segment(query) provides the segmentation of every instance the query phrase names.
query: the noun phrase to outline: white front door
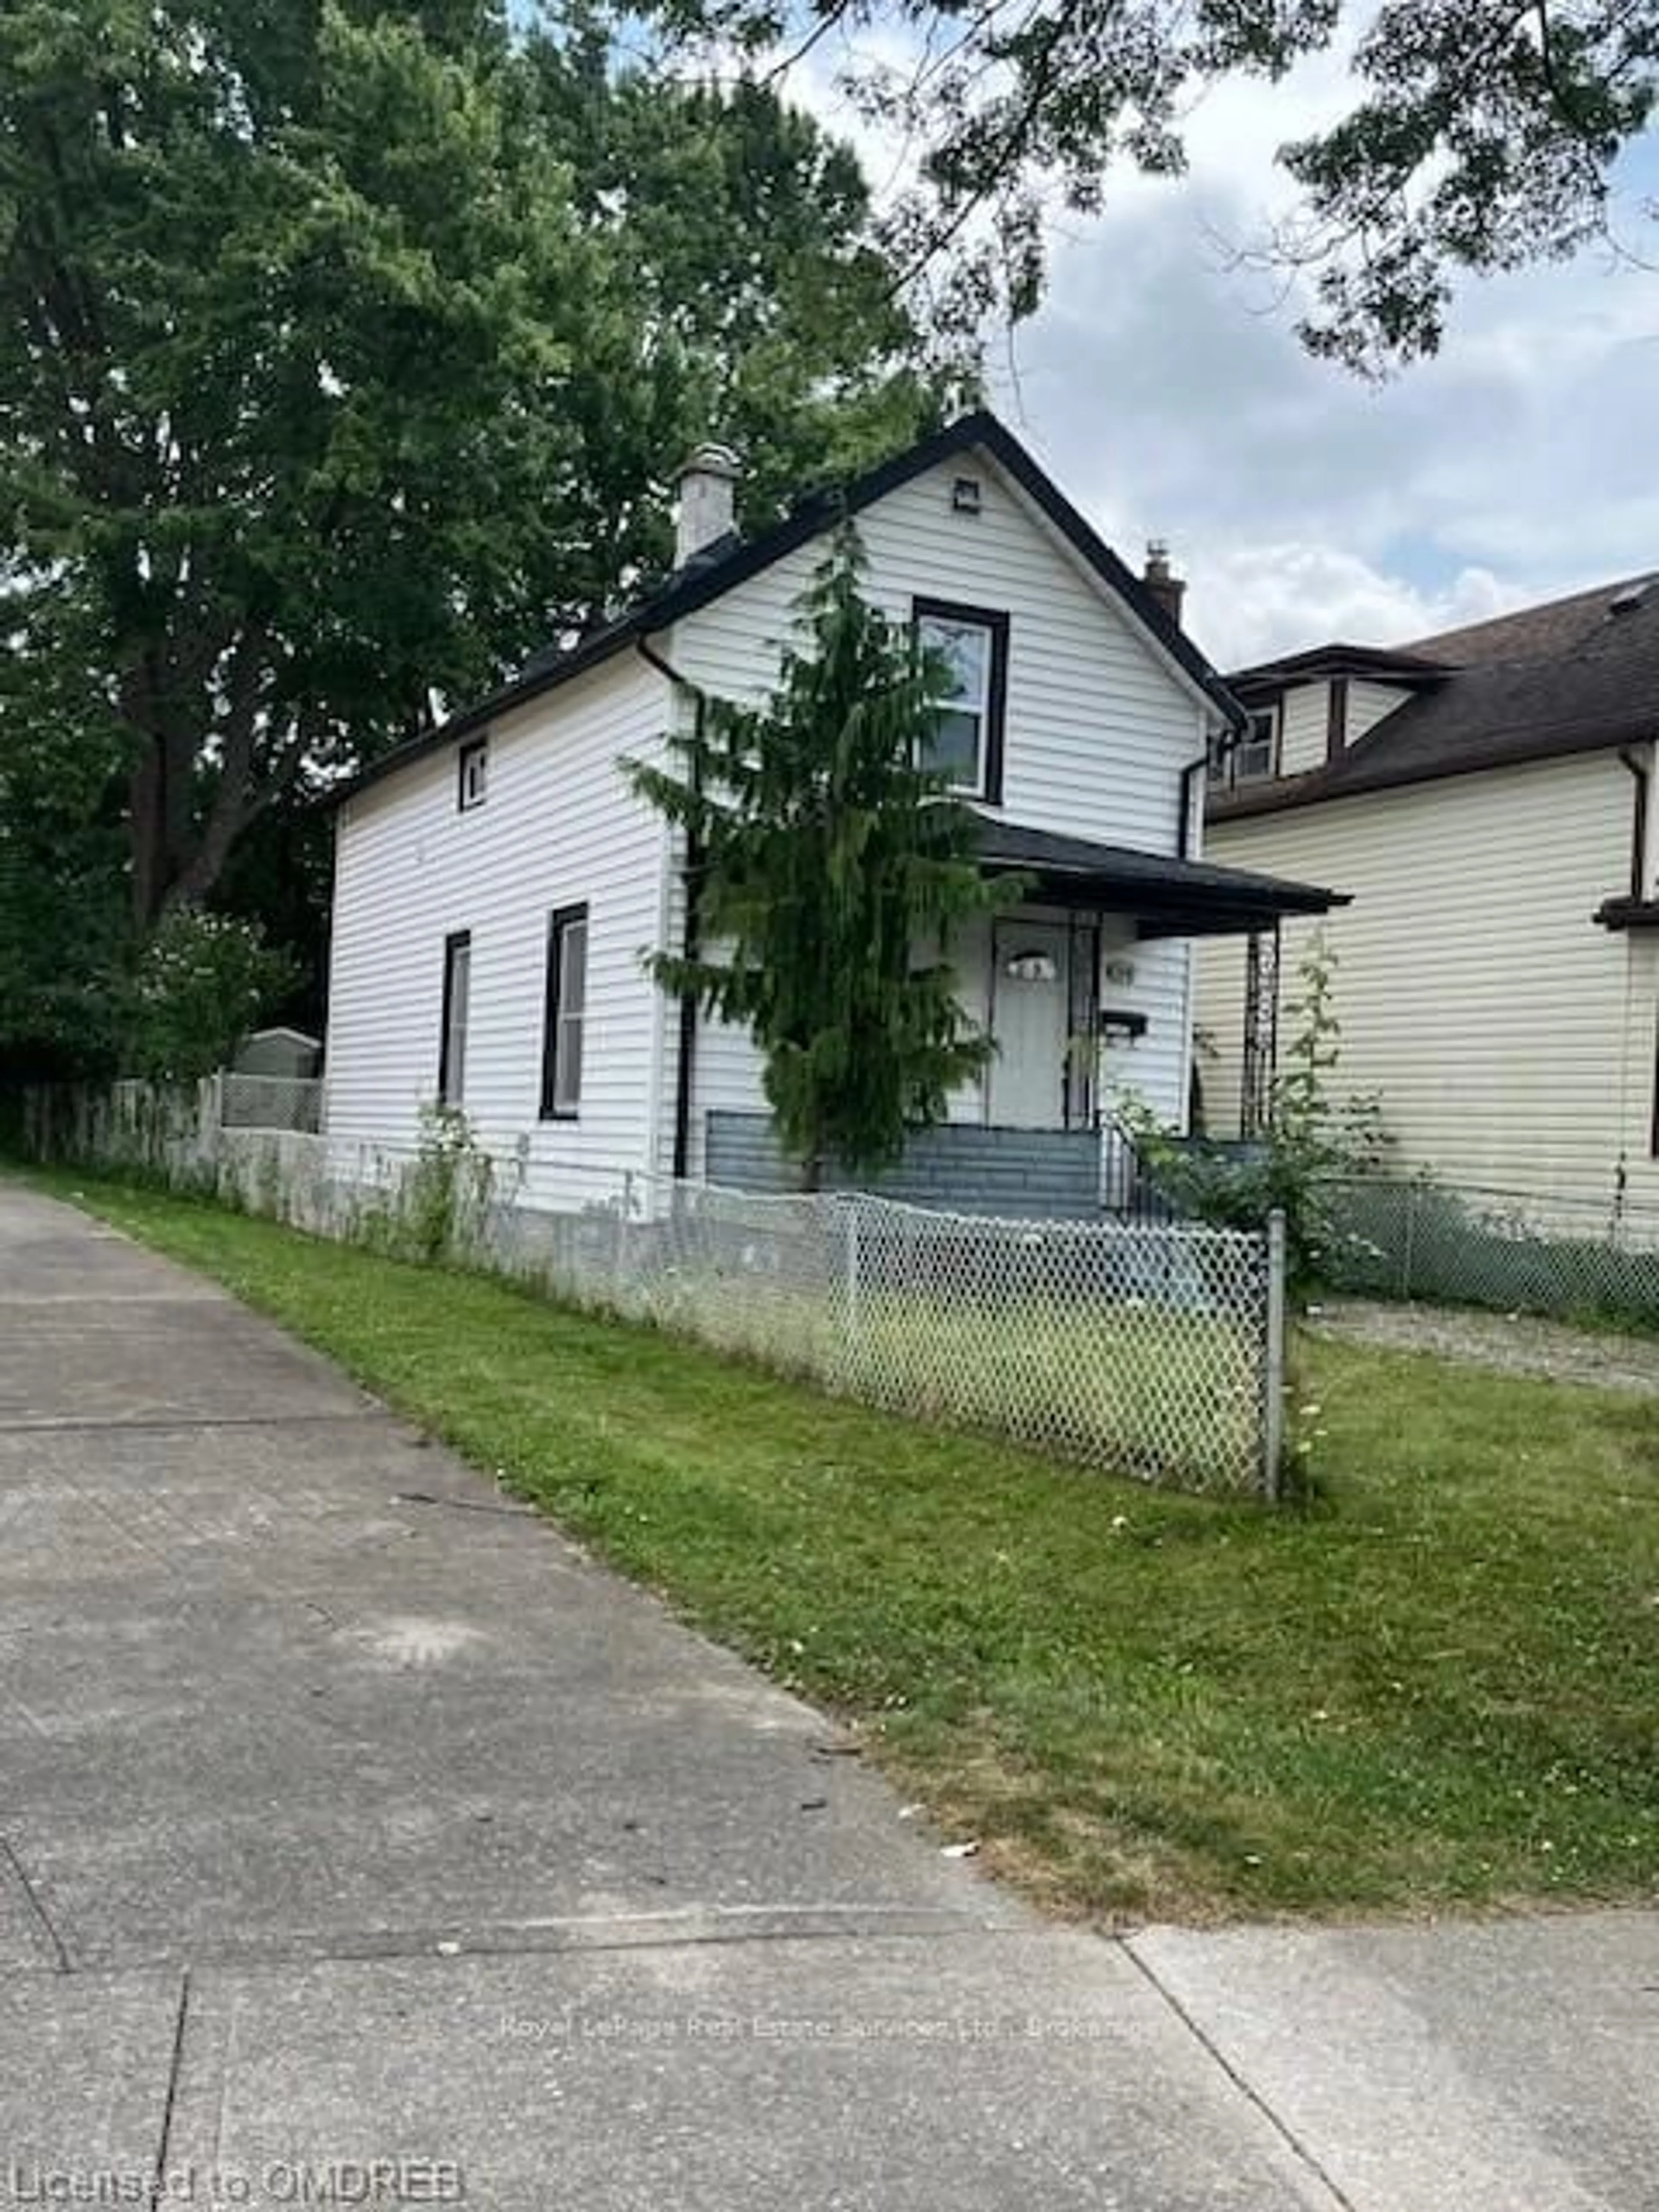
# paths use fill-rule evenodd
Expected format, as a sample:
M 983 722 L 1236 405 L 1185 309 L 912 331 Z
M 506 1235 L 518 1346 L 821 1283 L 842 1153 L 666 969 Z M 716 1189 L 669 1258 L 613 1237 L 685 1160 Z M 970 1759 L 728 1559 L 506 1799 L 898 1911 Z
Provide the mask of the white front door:
M 989 1075 L 988 1114 L 993 1126 L 1060 1129 L 1066 1121 L 1066 1075 L 1070 1022 L 1069 932 L 1064 924 L 999 921 L 992 932 L 991 1027 L 998 1048 Z

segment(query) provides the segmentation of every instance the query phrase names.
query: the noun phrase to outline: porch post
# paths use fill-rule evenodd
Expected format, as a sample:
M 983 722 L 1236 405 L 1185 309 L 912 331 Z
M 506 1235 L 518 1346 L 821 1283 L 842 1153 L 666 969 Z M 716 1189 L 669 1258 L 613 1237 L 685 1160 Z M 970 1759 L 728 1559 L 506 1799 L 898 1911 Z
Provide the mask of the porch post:
M 1270 1119 L 1273 1081 L 1276 1070 L 1280 939 L 1279 923 L 1276 918 L 1268 928 L 1251 932 L 1247 941 L 1243 1075 L 1240 1109 L 1240 1138 L 1248 1140 L 1264 1134 Z

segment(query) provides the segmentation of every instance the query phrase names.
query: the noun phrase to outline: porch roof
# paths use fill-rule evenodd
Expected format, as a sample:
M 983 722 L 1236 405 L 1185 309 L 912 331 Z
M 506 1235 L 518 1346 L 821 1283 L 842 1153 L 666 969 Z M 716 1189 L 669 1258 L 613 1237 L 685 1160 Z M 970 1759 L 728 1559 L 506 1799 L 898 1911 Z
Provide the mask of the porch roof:
M 1036 896 L 1053 904 L 1133 915 L 1140 937 L 1240 934 L 1263 928 L 1285 915 L 1318 915 L 1350 902 L 1350 896 L 1304 883 L 1204 861 L 1113 846 L 1008 822 L 973 808 L 979 826 L 981 857 L 988 864 L 1028 873 L 1035 879 Z

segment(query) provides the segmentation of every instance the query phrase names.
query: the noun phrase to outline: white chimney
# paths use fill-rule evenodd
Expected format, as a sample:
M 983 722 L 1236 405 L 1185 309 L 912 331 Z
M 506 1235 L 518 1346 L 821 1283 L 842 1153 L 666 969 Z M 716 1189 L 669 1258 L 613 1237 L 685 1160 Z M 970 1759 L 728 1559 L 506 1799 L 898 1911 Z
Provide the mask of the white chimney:
M 714 442 L 700 445 L 683 465 L 678 477 L 678 499 L 675 561 L 678 568 L 734 528 L 734 489 L 743 472 L 738 457 L 729 448 Z

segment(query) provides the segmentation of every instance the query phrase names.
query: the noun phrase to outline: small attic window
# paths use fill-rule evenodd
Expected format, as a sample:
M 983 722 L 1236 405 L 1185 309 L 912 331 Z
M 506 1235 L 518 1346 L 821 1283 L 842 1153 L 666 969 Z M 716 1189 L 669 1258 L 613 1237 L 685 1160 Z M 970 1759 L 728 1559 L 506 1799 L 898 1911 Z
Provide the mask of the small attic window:
M 952 510 L 958 514 L 977 516 L 982 510 L 982 495 L 981 480 L 974 477 L 960 476 L 952 480 L 951 500 Z
M 459 811 L 471 811 L 483 805 L 488 793 L 489 752 L 488 737 L 476 738 L 462 744 L 459 751 L 457 801 Z

